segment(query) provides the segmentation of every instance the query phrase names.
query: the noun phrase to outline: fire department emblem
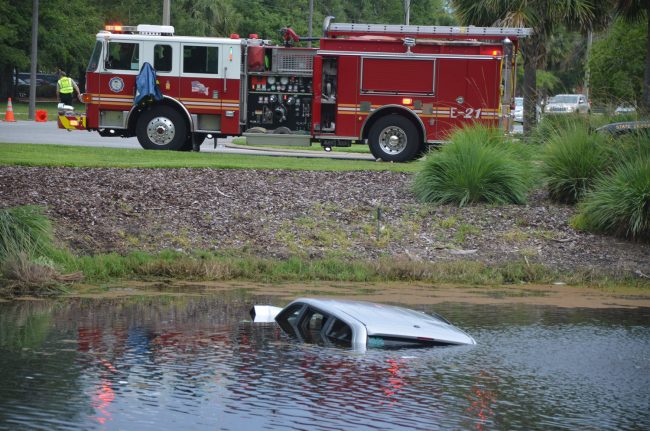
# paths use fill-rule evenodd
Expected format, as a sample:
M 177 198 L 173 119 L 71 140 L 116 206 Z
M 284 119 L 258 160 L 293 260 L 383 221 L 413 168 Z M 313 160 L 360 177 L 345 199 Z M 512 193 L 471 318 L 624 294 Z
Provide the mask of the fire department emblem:
M 124 87 L 124 81 L 119 77 L 113 77 L 109 82 L 109 86 L 111 90 L 112 91 L 118 93 L 122 91 Z

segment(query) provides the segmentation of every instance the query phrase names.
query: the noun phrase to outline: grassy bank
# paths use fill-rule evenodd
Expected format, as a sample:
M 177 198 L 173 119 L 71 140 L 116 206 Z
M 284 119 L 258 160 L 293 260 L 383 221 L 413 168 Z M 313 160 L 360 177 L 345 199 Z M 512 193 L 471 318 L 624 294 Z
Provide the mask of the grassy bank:
M 276 169 L 330 171 L 357 171 L 361 170 L 380 171 L 415 172 L 418 168 L 419 162 L 405 163 L 381 163 L 370 161 L 264 156 L 256 156 L 235 154 L 158 151 L 145 151 L 137 149 L 121 149 L 53 145 L 16 144 L 0 143 L 0 165 L 40 166 L 92 167 L 103 168 L 197 168 L 242 169 Z
M 202 251 L 184 253 L 168 250 L 155 254 L 135 252 L 126 255 L 106 254 L 91 256 L 74 256 L 66 251 L 58 250 L 45 260 L 51 263 L 59 275 L 50 285 L 57 286 L 57 291 L 75 291 L 75 284 L 66 282 L 65 277 L 73 277 L 80 282 L 82 273 L 84 284 L 100 285 L 121 280 L 133 280 L 150 281 L 174 279 L 200 282 L 215 281 L 240 281 L 270 283 L 327 281 L 348 282 L 420 282 L 436 284 L 455 284 L 484 286 L 534 284 L 553 284 L 582 285 L 602 288 L 629 287 L 650 290 L 650 282 L 628 275 L 602 274 L 589 270 L 569 272 L 560 272 L 540 264 L 529 264 L 525 260 L 492 266 L 476 261 L 428 262 L 405 259 L 383 258 L 373 261 L 344 259 L 336 257 L 316 259 L 295 256 L 285 259 L 273 259 L 247 255 L 238 250 L 217 253 Z M 5 272 L 4 287 L 0 292 L 5 296 L 20 293 L 35 293 L 29 286 L 34 286 L 33 275 L 27 286 L 19 280 L 8 280 Z M 32 271 L 37 272 L 38 268 L 32 265 Z M 52 288 L 45 293 L 53 293 Z
M 165 250 L 158 253 L 131 252 L 123 255 L 115 253 L 77 256 L 65 249 L 55 247 L 51 225 L 39 207 L 18 207 L 0 210 L 0 296 L 12 296 L 24 294 L 55 294 L 75 290 L 75 283 L 82 281 L 86 284 L 100 285 L 121 280 L 138 280 L 151 281 L 173 279 L 200 281 L 241 281 L 270 283 L 326 281 L 349 282 L 423 282 L 435 284 L 492 285 L 515 284 L 549 284 L 560 282 L 565 284 L 604 287 L 620 286 L 650 289 L 650 281 L 627 274 L 599 273 L 593 270 L 561 272 L 540 264 L 531 264 L 524 258 L 491 266 L 479 261 L 465 260 L 446 262 L 433 262 L 390 256 L 373 260 L 351 259 L 347 256 L 332 255 L 316 259 L 298 254 L 284 258 L 268 258 L 250 254 L 241 249 L 213 252 L 196 250 L 187 252 Z

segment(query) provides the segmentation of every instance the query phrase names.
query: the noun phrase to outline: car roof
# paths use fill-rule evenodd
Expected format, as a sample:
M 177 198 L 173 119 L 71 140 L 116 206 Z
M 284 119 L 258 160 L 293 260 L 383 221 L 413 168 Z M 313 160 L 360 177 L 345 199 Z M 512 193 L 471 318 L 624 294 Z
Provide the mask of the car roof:
M 436 331 L 445 331 L 445 336 L 450 342 L 467 343 L 471 337 L 442 318 L 433 316 L 425 313 L 397 306 L 360 301 L 332 299 L 301 298 L 295 301 L 305 303 L 332 315 L 345 321 L 352 319 L 364 325 L 369 336 L 404 337 L 408 338 L 437 339 L 435 335 Z

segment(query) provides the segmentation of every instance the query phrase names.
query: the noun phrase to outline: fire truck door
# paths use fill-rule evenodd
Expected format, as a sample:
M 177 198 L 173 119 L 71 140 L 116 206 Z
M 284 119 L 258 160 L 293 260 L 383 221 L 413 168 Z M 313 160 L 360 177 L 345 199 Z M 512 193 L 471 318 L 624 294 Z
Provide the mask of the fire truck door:
M 180 43 L 176 42 L 160 41 L 147 41 L 143 43 L 143 50 L 142 55 L 143 61 L 149 62 L 156 71 L 156 75 L 160 89 L 164 95 L 177 99 L 180 94 L 180 70 L 181 64 L 180 60 L 181 52 L 181 48 Z
M 98 93 L 95 100 L 98 104 L 99 111 L 99 128 L 124 128 L 125 113 L 131 109 L 135 92 L 135 80 L 141 66 L 141 42 L 128 40 L 109 40 L 105 45 L 106 49 L 103 55 L 99 82 Z
M 498 122 L 499 99 L 500 89 L 500 59 L 494 58 L 478 57 L 480 58 L 442 58 L 438 60 L 436 103 L 435 113 L 436 121 L 436 135 L 443 139 L 447 139 L 448 135 L 456 128 L 479 121 L 482 123 L 496 126 Z
M 179 98 L 191 115 L 197 119 L 194 130 L 221 131 L 222 103 L 224 84 L 224 68 L 222 54 L 224 48 L 222 44 L 202 42 L 181 42 Z

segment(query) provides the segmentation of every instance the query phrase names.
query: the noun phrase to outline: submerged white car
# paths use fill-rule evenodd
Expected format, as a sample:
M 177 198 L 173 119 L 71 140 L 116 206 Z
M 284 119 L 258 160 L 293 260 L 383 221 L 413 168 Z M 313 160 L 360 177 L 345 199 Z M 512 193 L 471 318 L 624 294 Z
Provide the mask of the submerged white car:
M 590 106 L 586 96 L 581 94 L 560 94 L 552 97 L 548 102 L 544 111 L 548 114 L 578 113 L 587 114 L 590 112 Z
M 402 307 L 359 301 L 346 300 L 301 298 L 292 302 L 284 308 L 269 306 L 255 306 L 251 311 L 254 322 L 267 322 L 275 320 L 286 333 L 304 342 L 350 347 L 356 350 L 363 350 L 374 347 L 418 347 L 456 345 L 472 345 L 477 344 L 474 339 L 439 315 L 431 315 Z

